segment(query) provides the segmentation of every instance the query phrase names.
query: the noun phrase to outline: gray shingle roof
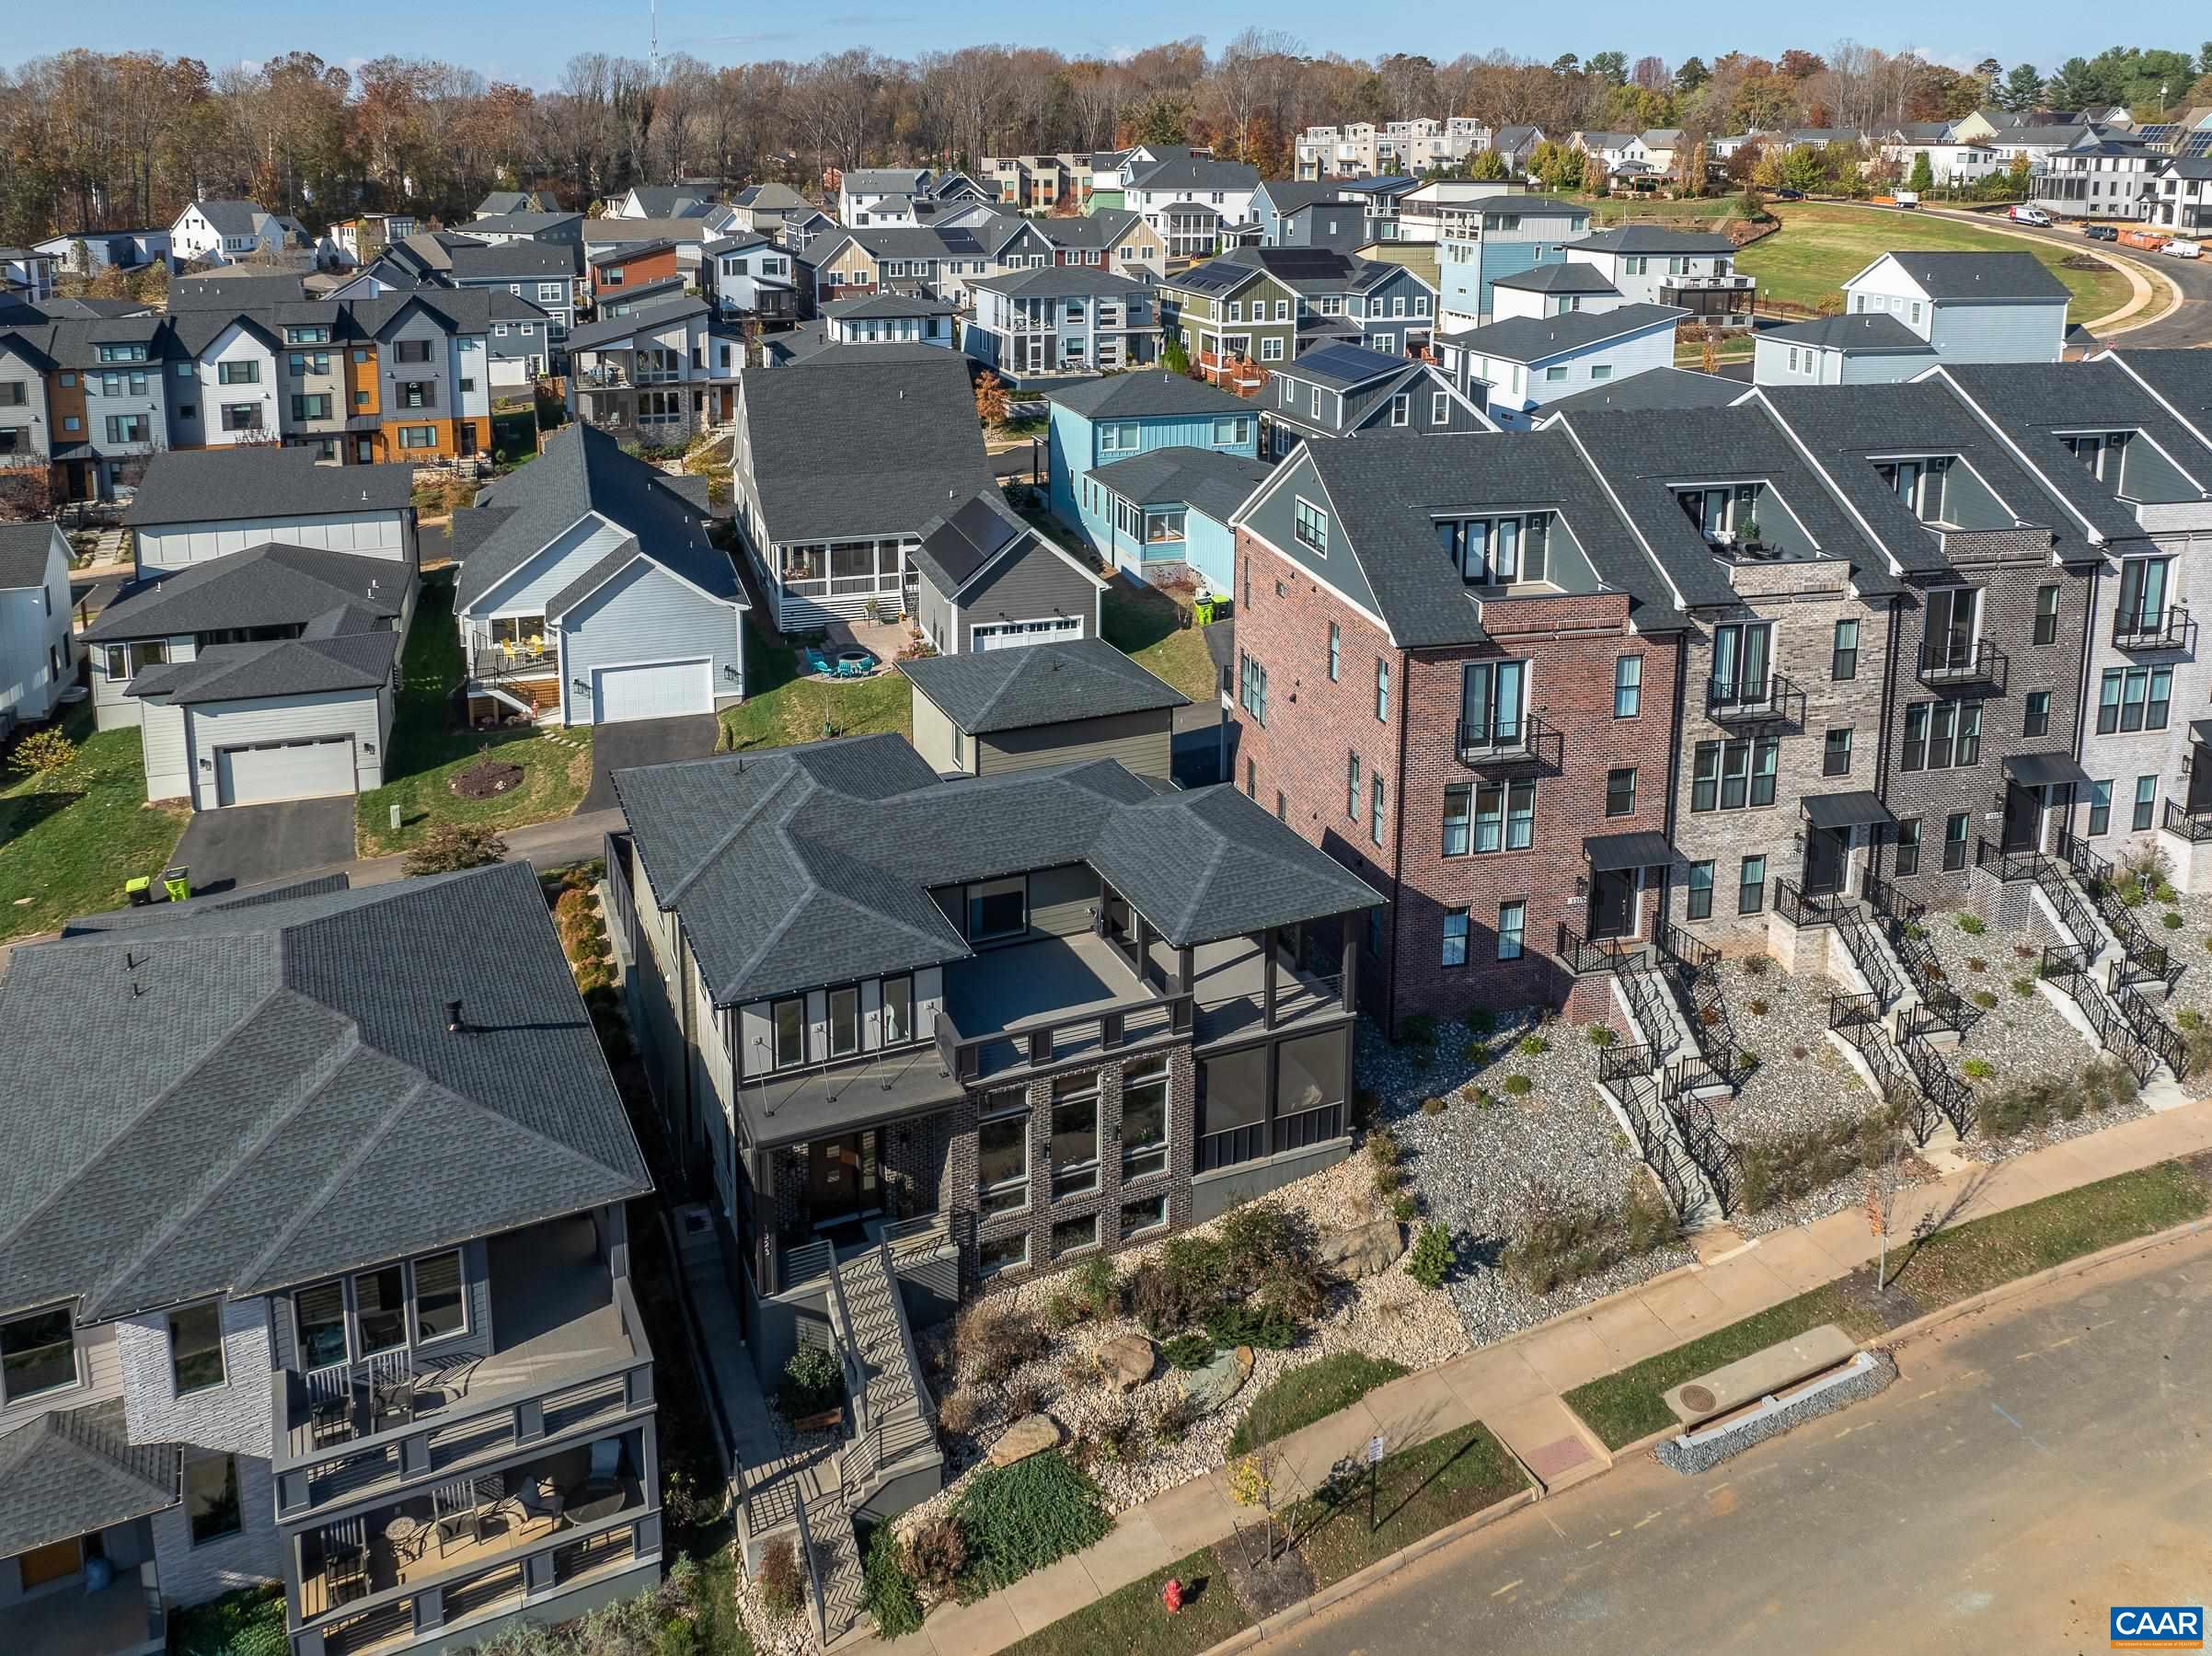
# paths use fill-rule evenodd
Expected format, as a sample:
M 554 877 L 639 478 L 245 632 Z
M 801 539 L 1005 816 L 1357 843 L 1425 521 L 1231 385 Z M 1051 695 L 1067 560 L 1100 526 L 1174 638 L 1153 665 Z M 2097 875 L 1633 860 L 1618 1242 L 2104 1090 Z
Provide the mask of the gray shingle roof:
M 1605 311 L 1577 311 L 1544 317 L 1510 317 L 1442 336 L 1443 341 L 1465 350 L 1527 363 L 1538 362 L 1657 327 L 1670 325 L 1690 313 L 1675 306 L 1637 303 Z
M 1097 484 L 1138 505 L 1181 501 L 1223 523 L 1272 471 L 1268 464 L 1207 448 L 1180 445 L 1159 448 L 1094 468 L 1089 475 Z
M 1726 256 L 1734 253 L 1735 246 L 1727 236 L 1712 233 L 1680 230 L 1656 225 L 1628 225 L 1590 235 L 1566 245 L 1573 248 L 1627 254 L 1665 253 Z
M 508 235 L 536 237 L 548 231 L 572 224 L 582 226 L 584 220 L 580 213 L 523 210 L 486 215 L 470 221 L 469 233 L 484 235 Z
M 979 734 L 1190 705 L 1189 698 L 1100 638 L 1088 638 L 901 661 L 898 666 L 923 694 L 964 731 Z
M 1587 409 L 1623 408 L 1650 412 L 1722 406 L 1745 395 L 1745 387 L 1742 382 L 1688 370 L 1667 367 L 1626 376 L 1545 404 L 1539 413 L 1543 417 Z
M 713 307 L 703 299 L 692 295 L 659 301 L 616 317 L 572 329 L 567 341 L 571 351 L 594 350 L 650 329 L 682 321 L 696 316 L 711 316 Z
M 0 1127 L 13 1149 L 0 1165 L 0 1308 L 80 1298 L 86 1321 L 220 1294 L 249 1294 L 500 1232 L 646 1191 L 646 1170 L 530 868 L 513 863 L 369 889 L 232 906 L 187 902 L 119 932 L 66 930 L 62 940 L 17 948 L 0 982 Z M 463 999 L 467 1029 L 448 1031 L 445 1005 Z
M 966 361 L 961 354 L 929 346 L 907 351 L 889 344 L 834 347 L 786 366 L 745 369 L 741 375 L 741 455 L 749 448 L 753 485 L 770 543 L 910 533 L 995 484 L 989 474 Z
M 2126 368 L 2139 377 L 2158 396 L 2171 405 L 2201 432 L 2212 437 L 2212 361 L 2196 349 L 2170 348 L 2166 349 L 2130 349 L 2115 352 Z
M 1583 260 L 1540 264 L 1524 271 L 1494 279 L 1492 286 L 1550 293 L 1607 293 L 1619 292 L 1597 266 Z
M 1867 353 L 1922 353 L 1932 357 L 1936 354 L 1930 343 L 1887 312 L 1835 316 L 1766 330 L 1758 337 L 1814 347 Z
M 8 1490 L 8 1501 L 0 1506 L 0 1558 L 88 1534 L 166 1509 L 179 1501 L 180 1448 L 175 1442 L 133 1444 L 130 1440 L 122 1399 L 115 1398 L 77 1409 L 50 1411 L 0 1437 L 0 1485 Z
M 921 526 L 918 545 L 911 555 L 939 592 L 948 596 L 957 593 L 985 568 L 1020 546 L 1034 546 L 1042 540 L 1037 531 L 1005 504 L 1003 491 L 995 487 L 980 491 L 950 512 Z
M 1980 253 L 1891 250 L 1905 271 L 1932 300 L 2003 302 L 2066 300 L 2070 296 L 2063 282 L 2032 254 L 2022 252 Z
M 456 546 L 461 543 L 460 521 L 489 508 L 505 515 L 468 547 L 456 584 L 455 609 L 463 611 L 587 514 L 597 513 L 633 535 L 643 555 L 670 569 L 714 597 L 744 602 L 729 556 L 709 542 L 701 524 L 701 510 L 668 485 L 657 469 L 622 452 L 614 436 L 576 421 L 547 437 L 538 459 L 499 481 L 490 506 L 456 513 Z
M 1047 297 L 1100 295 L 1120 297 L 1151 293 L 1151 285 L 1104 270 L 1103 267 L 1050 265 L 1006 274 L 970 280 L 968 287 L 985 289 L 1013 296 L 1037 296 Z
M 404 465 L 328 466 L 317 463 L 313 450 L 304 448 L 234 447 L 154 454 L 122 521 L 132 525 L 156 525 L 221 520 L 388 512 L 410 507 L 413 468 Z
M 412 571 L 395 560 L 278 543 L 269 543 L 192 565 L 175 574 L 132 583 L 81 636 L 88 642 L 149 638 L 226 628 L 304 624 L 334 611 L 353 606 L 371 615 L 396 618 L 400 613 Z
M 1050 217 L 1034 221 L 1034 227 L 1055 247 L 1074 249 L 1105 248 L 1114 244 L 1142 219 L 1140 214 L 1125 209 L 1103 209 L 1088 215 L 1072 217 Z
M 133 677 L 125 695 L 179 705 L 375 689 L 390 682 L 399 640 L 396 631 L 342 630 L 318 627 L 300 638 L 270 642 L 213 645 L 200 651 L 192 661 L 144 670 Z M 359 611 L 334 617 L 335 626 L 352 628 L 366 614 Z
M 877 293 L 831 303 L 821 307 L 822 316 L 839 320 L 957 316 L 960 307 L 952 302 L 932 296 L 902 294 L 894 293 Z
M 1219 388 L 1188 377 L 1162 371 L 1114 374 L 1046 392 L 1048 399 L 1091 420 L 1135 419 L 1184 415 L 1253 413 L 1254 404 Z
M 0 589 L 39 587 L 44 583 L 55 529 L 53 523 L 0 523 Z
M 1129 189 L 1150 190 L 1190 189 L 1227 191 L 1255 189 L 1260 181 L 1257 169 L 1245 165 L 1184 155 L 1134 172 L 1126 180 Z
M 961 959 L 974 952 L 929 894 L 931 888 L 1080 862 L 1093 866 L 1180 947 L 1377 903 L 1372 889 L 1231 788 L 1159 794 L 1113 761 L 1097 761 L 944 784 L 903 738 L 883 735 L 620 771 L 613 780 L 659 902 L 679 912 L 718 1005 Z

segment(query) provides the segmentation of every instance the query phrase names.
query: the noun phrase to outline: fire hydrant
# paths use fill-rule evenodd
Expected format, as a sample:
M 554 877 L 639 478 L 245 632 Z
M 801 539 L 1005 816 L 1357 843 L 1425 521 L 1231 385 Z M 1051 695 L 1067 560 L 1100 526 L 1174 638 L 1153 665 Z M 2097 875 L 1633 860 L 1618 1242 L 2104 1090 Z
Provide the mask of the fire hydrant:
M 1170 1577 L 1162 1589 L 1162 1599 L 1168 1612 L 1171 1615 L 1179 1612 L 1183 1604 L 1183 1590 L 1179 1580 Z

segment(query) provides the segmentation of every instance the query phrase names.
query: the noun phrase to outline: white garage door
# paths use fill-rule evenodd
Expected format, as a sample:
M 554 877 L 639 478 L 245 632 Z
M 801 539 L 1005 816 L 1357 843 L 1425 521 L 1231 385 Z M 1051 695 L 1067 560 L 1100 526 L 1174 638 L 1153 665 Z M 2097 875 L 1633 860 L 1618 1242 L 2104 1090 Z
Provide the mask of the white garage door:
M 704 660 L 595 669 L 593 676 L 593 723 L 609 723 L 712 712 L 710 661 Z
M 971 630 L 972 649 L 978 652 L 1081 638 L 1083 630 L 1082 618 L 1075 616 L 1063 616 L 1041 620 L 976 625 Z
M 244 805 L 355 792 L 356 783 L 353 741 L 350 735 L 302 739 L 219 750 L 217 759 L 220 806 Z

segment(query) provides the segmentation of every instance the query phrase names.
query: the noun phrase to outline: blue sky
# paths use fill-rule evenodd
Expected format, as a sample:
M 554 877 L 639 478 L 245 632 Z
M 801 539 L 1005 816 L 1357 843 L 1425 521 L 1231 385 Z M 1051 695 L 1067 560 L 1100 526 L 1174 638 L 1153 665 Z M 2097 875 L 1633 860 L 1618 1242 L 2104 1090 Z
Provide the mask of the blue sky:
M 1457 9 L 1447 39 L 1434 33 L 1443 7 L 1400 3 L 1349 8 L 1319 0 L 1285 0 L 1213 22 L 1203 30 L 1215 47 L 1250 21 L 1290 30 L 1313 49 L 1363 56 L 1401 43 L 1439 59 L 1497 48 L 1539 58 L 1618 48 L 1630 55 L 1712 56 L 1734 46 L 1771 55 L 1792 44 L 1820 51 L 1840 32 L 1889 50 L 1911 43 L 1936 59 L 1965 65 L 1993 52 L 2009 65 L 2025 58 L 2048 71 L 2066 55 L 2091 55 L 2115 40 L 2192 49 L 2212 33 L 2212 14 L 2182 0 L 2149 0 L 2102 24 L 2078 5 L 2053 0 L 2016 0 L 1999 10 L 1929 6 L 1926 0 L 1864 0 L 1847 13 L 1820 9 L 1813 27 L 1793 31 L 1767 7 L 1713 11 L 1711 31 L 1671 23 L 1680 10 L 1620 0 L 1583 0 L 1566 26 L 1554 7 L 1501 6 L 1474 19 Z M 23 58 L 81 44 L 109 50 L 151 48 L 221 63 L 305 48 L 340 63 L 393 52 L 467 62 L 489 76 L 549 86 L 570 52 L 592 49 L 645 56 L 648 40 L 647 0 L 463 0 L 455 6 L 344 6 L 315 11 L 258 0 L 92 0 L 76 6 L 27 5 L 11 13 L 6 55 Z M 1039 38 L 1039 0 L 978 0 L 952 8 L 909 0 L 830 0 L 824 7 L 762 7 L 694 0 L 662 0 L 661 43 L 714 63 L 772 57 L 805 58 L 861 42 L 903 57 L 948 44 L 948 29 L 962 39 L 1049 44 L 1069 52 L 1114 52 L 1198 31 L 1189 7 L 1146 0 L 1112 7 L 1066 4 L 1067 33 Z M 1101 33 L 1089 19 L 1109 12 L 1112 28 Z

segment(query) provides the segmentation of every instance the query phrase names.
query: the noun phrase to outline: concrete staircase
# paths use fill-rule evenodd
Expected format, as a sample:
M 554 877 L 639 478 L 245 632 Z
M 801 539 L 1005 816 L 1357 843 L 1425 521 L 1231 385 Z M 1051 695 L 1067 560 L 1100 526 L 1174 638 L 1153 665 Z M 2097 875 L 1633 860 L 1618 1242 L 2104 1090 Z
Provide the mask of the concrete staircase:
M 1727 1146 L 1711 1129 L 1709 1108 L 1698 1095 L 1711 1074 L 1704 1066 L 1687 1009 L 1664 974 L 1642 958 L 1625 961 L 1611 976 L 1611 993 L 1626 1024 L 1640 1039 L 1635 1045 L 1601 1054 L 1597 1089 L 1676 1208 L 1685 1229 L 1693 1231 L 1723 1224 L 1728 1207 Z

